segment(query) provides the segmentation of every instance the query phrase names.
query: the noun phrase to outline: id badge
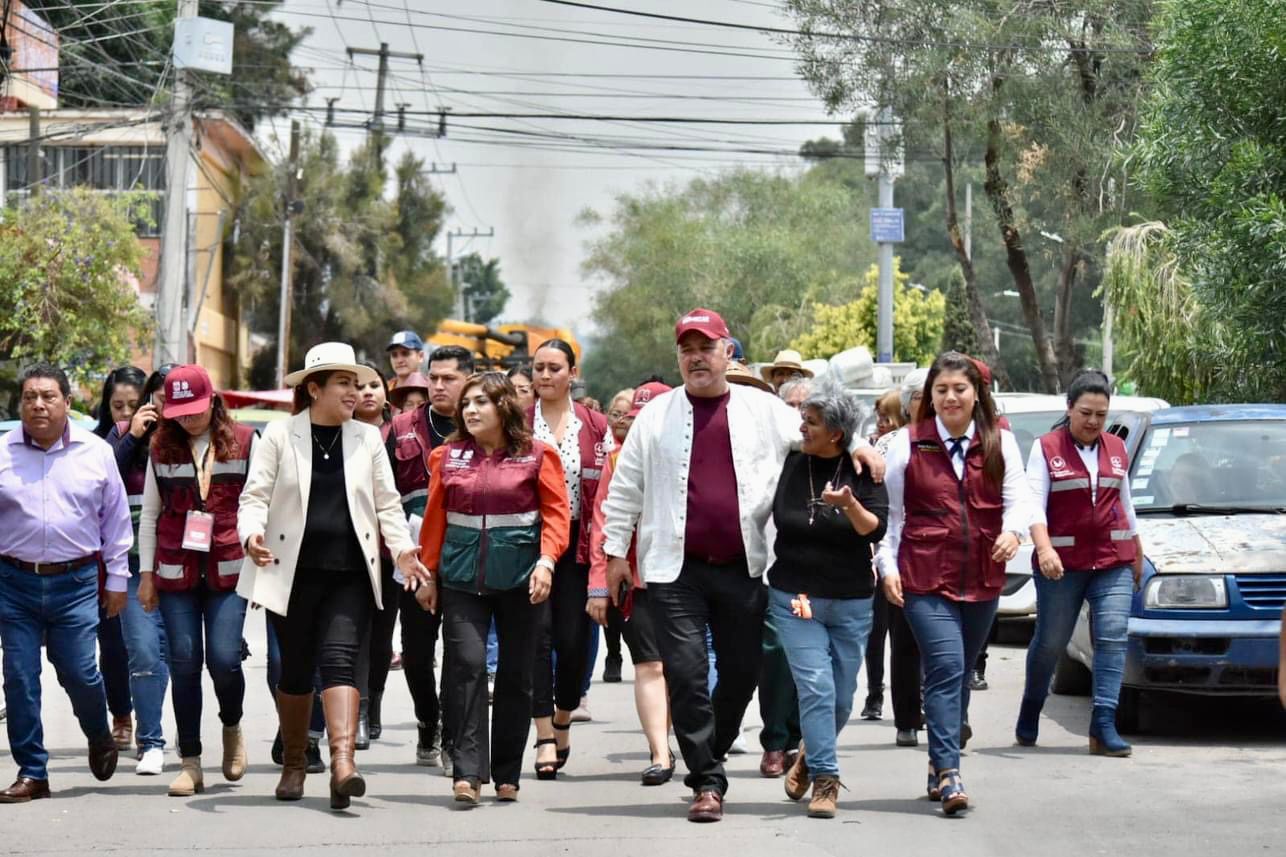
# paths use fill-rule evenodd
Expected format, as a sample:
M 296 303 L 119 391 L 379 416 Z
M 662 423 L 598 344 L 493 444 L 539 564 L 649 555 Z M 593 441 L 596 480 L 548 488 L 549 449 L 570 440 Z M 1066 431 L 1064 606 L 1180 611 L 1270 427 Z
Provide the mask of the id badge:
M 211 514 L 195 510 L 191 510 L 186 513 L 182 545 L 182 549 L 203 552 L 209 552 L 211 548 L 214 518 Z

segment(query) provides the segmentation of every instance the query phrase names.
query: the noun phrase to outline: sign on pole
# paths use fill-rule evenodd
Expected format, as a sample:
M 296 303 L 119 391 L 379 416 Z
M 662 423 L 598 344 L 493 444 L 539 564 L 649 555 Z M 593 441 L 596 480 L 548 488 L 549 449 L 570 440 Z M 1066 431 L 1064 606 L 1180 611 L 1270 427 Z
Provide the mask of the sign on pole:
M 902 208 L 871 208 L 870 213 L 870 226 L 871 240 L 876 243 L 900 243 L 904 241 L 904 220 Z
M 176 68 L 211 72 L 228 75 L 232 72 L 234 25 L 230 22 L 197 17 L 176 19 L 175 39 L 173 57 Z

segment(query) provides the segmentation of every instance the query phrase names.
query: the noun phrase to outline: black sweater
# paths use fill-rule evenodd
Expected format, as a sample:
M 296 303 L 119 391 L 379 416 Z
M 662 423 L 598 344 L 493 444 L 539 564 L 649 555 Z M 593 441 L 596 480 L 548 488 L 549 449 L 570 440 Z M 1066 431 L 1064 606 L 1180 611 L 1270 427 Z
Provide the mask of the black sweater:
M 348 503 L 343 461 L 342 426 L 327 426 L 311 425 L 313 449 L 311 483 L 304 531 L 297 568 L 334 571 L 365 571 L 366 559 L 353 528 Z M 323 457 L 323 450 L 329 454 L 329 458 Z
M 773 514 L 777 535 L 774 547 L 776 559 L 769 573 L 770 586 L 791 594 L 803 593 L 820 598 L 863 598 L 872 596 L 874 587 L 871 548 L 884 536 L 888 510 L 887 492 L 882 484 L 876 484 L 866 471 L 859 477 L 848 453 L 828 460 L 797 452 L 789 454 L 783 466 L 774 501 Z M 819 499 L 827 481 L 835 481 L 835 488 L 847 484 L 861 505 L 879 519 L 876 529 L 864 536 L 858 533 L 844 513 Z M 813 523 L 809 524 L 810 496 L 816 502 Z M 812 483 L 814 493 L 810 494 L 809 459 L 812 463 Z M 834 479 L 837 465 L 840 469 L 838 479 Z

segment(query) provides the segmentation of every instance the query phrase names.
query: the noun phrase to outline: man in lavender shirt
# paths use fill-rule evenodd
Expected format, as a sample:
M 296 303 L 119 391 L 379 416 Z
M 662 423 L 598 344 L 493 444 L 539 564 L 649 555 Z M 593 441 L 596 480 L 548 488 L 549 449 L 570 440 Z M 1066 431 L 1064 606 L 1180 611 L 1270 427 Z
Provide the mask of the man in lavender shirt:
M 35 364 L 21 374 L 21 426 L 0 439 L 0 644 L 3 648 L 4 693 L 8 711 L 7 728 L 11 754 L 20 767 L 16 781 L 0 793 L 0 803 L 19 803 L 50 796 L 41 715 L 41 639 L 89 744 L 89 768 L 99 781 L 110 779 L 117 765 L 117 749 L 108 725 L 105 690 L 96 659 L 96 631 L 99 620 L 98 557 L 108 569 L 103 599 L 108 618 L 119 614 L 125 603 L 128 577 L 127 554 L 133 539 L 127 498 L 110 445 L 69 420 L 70 387 L 64 371 L 48 364 Z

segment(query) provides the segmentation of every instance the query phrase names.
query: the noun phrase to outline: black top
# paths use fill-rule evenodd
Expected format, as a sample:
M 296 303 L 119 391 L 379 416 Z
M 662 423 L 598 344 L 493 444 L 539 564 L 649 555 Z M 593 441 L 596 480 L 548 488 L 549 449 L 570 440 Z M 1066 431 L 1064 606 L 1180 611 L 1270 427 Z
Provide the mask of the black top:
M 312 440 L 312 471 L 307 514 L 297 568 L 364 572 L 367 561 L 352 525 L 348 503 L 343 463 L 342 426 L 321 426 L 313 424 L 311 428 Z
M 872 548 L 884 535 L 887 522 L 888 502 L 885 486 L 874 483 L 867 471 L 859 477 L 848 453 L 829 459 L 794 452 L 788 456 L 783 466 L 774 501 L 773 516 L 778 532 L 774 546 L 776 560 L 769 572 L 770 586 L 792 594 L 804 593 L 819 598 L 865 598 L 873 595 Z M 847 483 L 862 506 L 878 518 L 878 526 L 868 535 L 860 535 L 843 513 L 819 499 L 828 480 L 838 487 Z M 809 461 L 812 465 L 812 489 L 810 494 Z

